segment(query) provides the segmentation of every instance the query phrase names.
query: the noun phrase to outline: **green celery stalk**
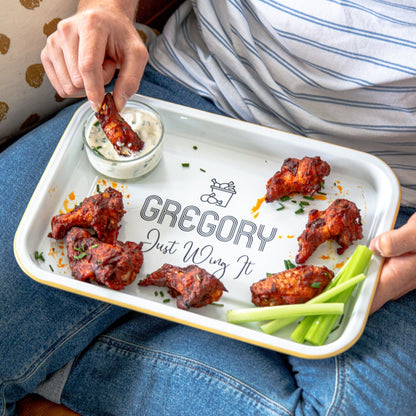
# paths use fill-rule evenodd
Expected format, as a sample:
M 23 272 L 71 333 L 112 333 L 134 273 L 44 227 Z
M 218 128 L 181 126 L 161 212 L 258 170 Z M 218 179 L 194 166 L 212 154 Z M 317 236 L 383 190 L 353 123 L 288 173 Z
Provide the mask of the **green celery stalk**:
M 347 281 L 327 289 L 329 285 L 325 289 L 322 293 L 311 299 L 304 304 L 306 305 L 322 303 L 326 302 L 349 288 L 353 287 L 361 281 L 365 279 L 366 276 L 364 274 L 360 274 L 355 276 Z M 289 317 L 287 318 L 276 319 L 259 326 L 264 333 L 271 334 L 292 323 L 298 318 Z
M 304 342 L 305 340 L 315 345 L 323 345 L 331 332 L 338 318 L 338 315 L 325 315 L 302 321 L 291 335 L 291 339 L 297 342 Z M 373 253 L 368 247 L 359 244 L 342 271 L 342 276 L 336 281 L 335 286 L 339 285 L 360 274 L 366 273 Z M 354 289 L 354 287 L 352 287 L 332 298 L 332 302 L 340 302 L 346 304 Z
M 341 303 L 322 303 L 318 304 L 299 304 L 262 307 L 232 310 L 227 310 L 227 321 L 231 323 L 241 323 L 265 320 L 276 319 L 280 317 L 286 318 L 289 317 L 293 317 L 297 318 L 301 316 L 310 315 L 332 314 L 339 315 L 343 313 L 344 305 Z

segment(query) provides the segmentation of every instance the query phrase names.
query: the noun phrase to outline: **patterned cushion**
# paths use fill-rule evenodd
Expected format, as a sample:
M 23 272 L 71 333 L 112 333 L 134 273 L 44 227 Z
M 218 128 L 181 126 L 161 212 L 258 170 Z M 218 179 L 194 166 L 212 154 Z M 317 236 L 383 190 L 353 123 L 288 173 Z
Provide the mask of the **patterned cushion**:
M 68 99 L 64 100 L 58 95 L 47 77 L 40 59 L 40 54 L 46 42 L 47 37 L 56 30 L 57 25 L 60 20 L 71 15 L 76 11 L 78 0 L 55 1 L 51 0 L 1 0 L 4 13 L 0 13 L 0 146 L 9 139 L 29 130 L 64 106 L 74 101 Z M 146 44 L 157 34 L 148 27 L 137 23 L 136 27 Z
M 0 16 L 0 145 L 8 138 L 27 130 L 32 126 L 70 102 L 59 97 L 49 81 L 41 64 L 40 53 L 45 44 L 47 36 L 53 32 L 60 20 L 74 13 L 79 0 L 52 1 L 42 0 L 2 0 L 2 12 Z

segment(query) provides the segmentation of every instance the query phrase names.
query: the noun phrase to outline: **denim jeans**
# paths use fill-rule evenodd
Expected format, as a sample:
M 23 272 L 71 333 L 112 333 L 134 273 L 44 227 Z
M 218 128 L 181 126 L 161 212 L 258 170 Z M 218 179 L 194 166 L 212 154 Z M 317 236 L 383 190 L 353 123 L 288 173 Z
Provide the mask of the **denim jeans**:
M 411 293 L 394 302 L 390 302 L 370 317 L 363 335 L 350 350 L 331 359 L 309 360 L 288 356 L 192 328 L 55 289 L 35 282 L 20 270 L 13 256 L 13 238 L 20 220 L 38 181 L 56 145 L 71 117 L 80 104 L 76 103 L 18 141 L 0 154 L 1 189 L 0 196 L 1 241 L 0 262 L 0 416 L 14 414 L 16 401 L 28 393 L 36 391 L 65 404 L 84 416 L 177 415 L 407 415 L 414 414 L 416 369 L 416 292 Z M 220 113 L 212 103 L 148 68 L 138 91 L 143 94 L 213 112 Z M 400 211 L 398 222 L 404 223 L 413 210 Z

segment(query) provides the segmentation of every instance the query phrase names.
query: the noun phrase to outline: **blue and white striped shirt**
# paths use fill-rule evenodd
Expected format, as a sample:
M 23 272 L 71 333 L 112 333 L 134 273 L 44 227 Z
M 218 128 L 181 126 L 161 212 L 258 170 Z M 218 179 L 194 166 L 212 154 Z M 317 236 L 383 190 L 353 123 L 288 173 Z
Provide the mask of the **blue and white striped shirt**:
M 402 0 L 296 0 L 187 0 L 178 10 L 166 25 L 164 32 L 150 46 L 150 63 L 159 71 L 177 80 L 202 95 L 210 98 L 226 113 L 233 117 L 369 152 L 383 159 L 393 168 L 402 185 L 402 204 L 416 206 L 416 4 Z

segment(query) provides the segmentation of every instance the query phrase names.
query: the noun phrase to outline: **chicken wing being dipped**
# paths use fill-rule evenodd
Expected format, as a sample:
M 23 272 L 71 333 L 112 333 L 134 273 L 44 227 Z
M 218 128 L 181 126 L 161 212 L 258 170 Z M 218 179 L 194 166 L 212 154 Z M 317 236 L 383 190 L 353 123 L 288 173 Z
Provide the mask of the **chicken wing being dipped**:
M 98 239 L 94 237 L 85 229 L 74 227 L 68 233 L 66 238 L 67 244 L 67 250 L 72 274 L 77 280 L 86 281 L 94 281 L 115 290 L 120 290 L 132 283 L 141 268 L 143 262 L 142 243 L 138 244 L 131 242 L 122 242 L 116 241 L 114 245 L 102 242 Z
M 122 156 L 130 156 L 139 151 L 143 148 L 144 143 L 138 135 L 122 117 L 117 110 L 112 93 L 106 93 L 104 100 L 100 109 L 95 115 L 104 131 L 107 137 L 113 145 L 114 149 Z
M 119 223 L 125 212 L 121 193 L 113 188 L 109 187 L 104 191 L 84 199 L 81 205 L 76 207 L 71 211 L 67 213 L 54 216 L 51 221 L 51 226 L 52 230 L 47 236 L 56 239 L 63 239 L 69 229 L 75 226 L 86 228 L 93 228 L 97 234 L 98 238 L 103 241 L 112 244 L 117 240 L 119 227 Z
M 223 291 L 227 291 L 221 281 L 214 276 L 210 274 L 205 270 L 195 265 L 190 265 L 183 268 L 164 263 L 162 267 L 149 275 L 143 280 L 138 283 L 141 286 L 145 286 L 154 285 L 160 287 L 169 287 L 168 293 L 173 297 L 177 299 L 177 307 L 181 309 L 187 310 L 192 307 L 199 308 L 217 301 L 221 298 Z
M 275 306 L 279 305 L 304 303 L 321 293 L 333 278 L 334 273 L 325 266 L 302 265 L 269 276 L 251 285 L 252 303 L 257 306 Z
M 342 254 L 354 241 L 362 238 L 362 226 L 360 212 L 356 205 L 351 201 L 344 199 L 336 199 L 325 211 L 314 210 L 310 211 L 307 225 L 305 229 L 298 239 L 299 249 L 296 259 L 297 264 L 303 264 L 312 254 L 317 248 L 321 244 L 328 240 L 335 240 L 340 246 L 337 250 L 337 254 Z
M 320 191 L 324 177 L 330 175 L 330 167 L 328 163 L 324 161 L 318 156 L 314 157 L 305 157 L 301 160 L 294 158 L 289 158 L 284 161 L 280 171 L 276 172 L 273 177 L 267 181 L 265 202 L 272 202 L 285 196 L 289 196 L 295 193 L 298 193 L 311 195 L 316 192 Z

